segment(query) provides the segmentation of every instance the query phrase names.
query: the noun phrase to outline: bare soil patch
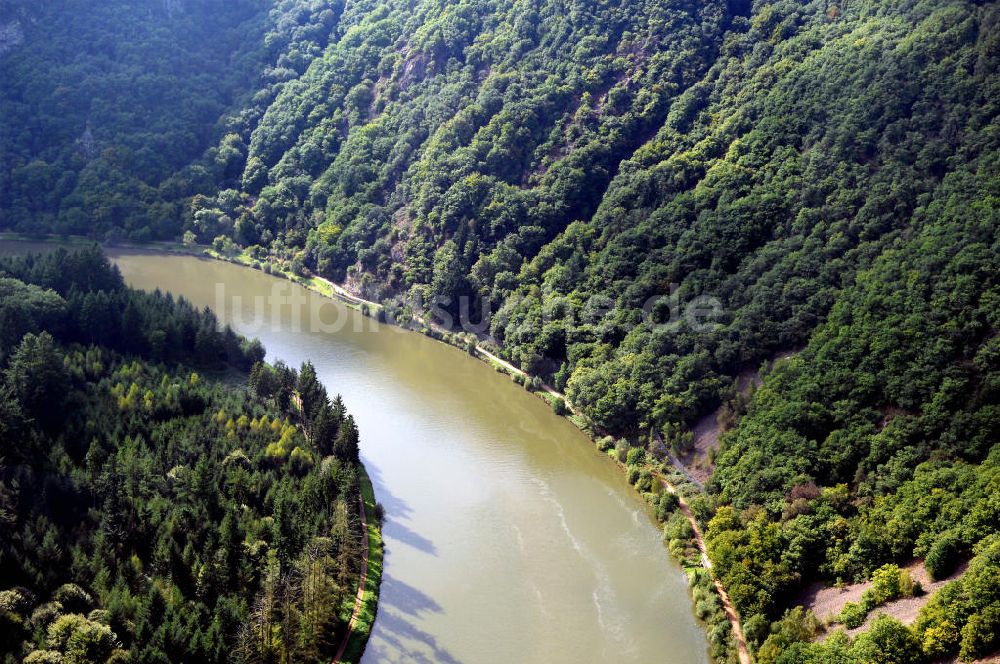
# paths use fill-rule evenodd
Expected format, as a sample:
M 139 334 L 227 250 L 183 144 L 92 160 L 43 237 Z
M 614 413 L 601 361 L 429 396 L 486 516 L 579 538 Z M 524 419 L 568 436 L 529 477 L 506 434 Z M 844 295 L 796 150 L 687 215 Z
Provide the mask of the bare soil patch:
M 720 437 L 724 431 L 720 422 L 721 407 L 712 413 L 701 418 L 695 425 L 692 431 L 694 439 L 692 448 L 678 456 L 678 461 L 683 468 L 698 484 L 703 485 L 708 481 L 714 471 L 714 465 L 711 460 L 711 452 L 719 448 Z M 740 394 L 745 396 L 761 384 L 762 379 L 758 370 L 746 370 L 737 375 L 737 389 Z
M 960 577 L 967 570 L 968 562 L 962 563 L 948 578 L 937 581 L 931 581 L 923 565 L 923 561 L 918 560 L 906 566 L 914 580 L 919 581 L 925 592 L 920 596 L 895 600 L 873 610 L 864 624 L 858 628 L 846 631 L 852 637 L 869 628 L 871 623 L 878 615 L 886 614 L 908 625 L 914 622 L 921 608 L 926 605 L 933 593 L 948 583 Z
M 694 440 L 693 447 L 677 457 L 678 461 L 692 478 L 702 485 L 707 482 L 714 470 L 714 466 L 710 459 L 710 452 L 719 448 L 719 441 L 722 431 L 718 419 L 718 410 L 698 420 L 693 430 Z
M 930 579 L 921 560 L 915 560 L 904 567 L 910 574 L 912 579 L 920 583 L 924 592 L 920 596 L 895 600 L 877 608 L 870 613 L 865 623 L 858 628 L 845 630 L 851 638 L 868 629 L 875 618 L 882 614 L 888 615 L 907 625 L 914 622 L 921 608 L 926 605 L 933 593 L 948 583 L 964 574 L 968 564 L 963 562 L 954 573 L 945 579 L 934 581 Z M 802 597 L 800 604 L 814 613 L 823 622 L 829 625 L 837 625 L 834 620 L 848 602 L 859 602 L 864 591 L 871 586 L 870 581 L 841 587 L 826 587 L 818 583 L 810 587 Z M 818 639 L 822 641 L 825 635 L 821 635 Z

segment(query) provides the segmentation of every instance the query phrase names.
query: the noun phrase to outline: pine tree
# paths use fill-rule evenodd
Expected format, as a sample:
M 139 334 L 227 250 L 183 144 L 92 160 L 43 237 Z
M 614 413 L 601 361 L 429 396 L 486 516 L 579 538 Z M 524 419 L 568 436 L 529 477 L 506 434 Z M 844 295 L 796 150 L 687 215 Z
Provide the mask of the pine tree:
M 319 381 L 314 366 L 311 362 L 307 362 L 302 365 L 297 382 L 297 390 L 301 400 L 302 420 L 308 432 L 320 409 L 327 401 L 326 390 Z
M 352 415 L 348 415 L 341 426 L 337 434 L 334 450 L 336 457 L 342 461 L 355 462 L 359 461 L 359 433 Z

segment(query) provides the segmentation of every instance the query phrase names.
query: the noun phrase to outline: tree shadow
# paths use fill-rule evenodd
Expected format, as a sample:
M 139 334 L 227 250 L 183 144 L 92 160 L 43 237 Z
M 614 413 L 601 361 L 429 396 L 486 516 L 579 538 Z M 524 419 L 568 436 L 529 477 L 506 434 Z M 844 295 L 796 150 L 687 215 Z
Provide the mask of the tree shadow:
M 370 653 L 374 662 L 396 661 L 413 662 L 421 664 L 461 664 L 457 658 L 439 644 L 434 636 L 418 628 L 403 617 L 390 609 L 383 611 L 380 607 L 376 637 L 369 642 L 366 655 Z
M 408 615 L 419 618 L 428 613 L 443 613 L 442 607 L 432 598 L 416 588 L 387 574 L 382 580 L 380 595 L 380 603 L 384 603 L 387 607 L 396 609 Z
M 378 613 L 374 632 L 366 650 L 366 660 L 378 662 L 400 661 L 424 664 L 461 664 L 459 660 L 440 644 L 435 636 L 417 627 L 411 620 L 418 620 L 427 615 L 444 613 L 442 607 L 432 598 L 420 590 L 388 574 L 382 580 Z
M 382 478 L 381 471 L 374 465 L 365 465 L 373 485 L 378 502 L 382 504 L 385 514 L 382 531 L 385 539 L 398 541 L 430 555 L 437 556 L 437 549 L 433 542 L 405 525 L 402 521 L 411 519 L 413 510 L 405 501 L 392 493 L 387 484 Z
M 435 545 L 428 539 L 420 535 L 399 522 L 398 520 L 391 518 L 387 518 L 383 527 L 383 535 L 388 540 L 392 540 L 399 541 L 423 552 L 433 556 L 437 556 L 437 550 Z

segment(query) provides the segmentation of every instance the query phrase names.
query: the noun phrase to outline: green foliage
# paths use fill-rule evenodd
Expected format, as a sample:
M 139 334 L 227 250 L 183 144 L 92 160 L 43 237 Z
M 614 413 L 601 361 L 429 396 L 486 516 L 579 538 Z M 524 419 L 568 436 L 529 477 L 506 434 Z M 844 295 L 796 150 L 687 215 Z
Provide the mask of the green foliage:
M 927 657 L 936 657 L 958 654 L 962 661 L 970 661 L 994 652 L 1000 644 L 1000 539 L 995 534 L 976 545 L 976 553 L 965 574 L 936 593 L 921 610 L 913 627 Z
M 626 455 L 626 463 L 630 466 L 637 466 L 642 464 L 645 462 L 646 458 L 645 450 L 640 447 L 630 447 Z
M 870 629 L 863 633 L 852 643 L 849 653 L 850 661 L 877 664 L 919 664 L 922 660 L 920 645 L 912 631 L 896 620 L 881 614 L 874 621 Z
M 974 245 L 988 246 L 989 229 L 966 218 L 988 218 L 992 138 L 986 127 L 996 86 L 995 6 L 961 0 L 884 5 L 864 1 L 834 8 L 829 3 L 633 2 L 605 5 L 589 2 L 570 12 L 546 3 L 501 8 L 487 0 L 453 4 L 369 0 L 325 12 L 288 2 L 275 11 L 295 15 L 302 30 L 266 38 L 279 63 L 215 148 L 210 191 L 186 199 L 190 229 L 204 242 L 219 237 L 222 251 L 235 251 L 231 241 L 298 273 L 357 279 L 396 309 L 427 307 L 453 321 L 464 312 L 473 322 L 491 310 L 490 329 L 507 359 L 554 382 L 598 426 L 622 434 L 676 427 L 678 435 L 727 397 L 737 375 L 788 349 L 806 346 L 822 322 L 918 295 L 893 288 L 903 276 L 886 268 L 930 239 L 914 239 L 936 217 L 954 231 L 930 254 L 980 264 Z M 829 470 L 838 482 L 850 482 L 866 447 L 857 441 L 879 417 L 871 412 L 829 440 L 831 414 L 813 401 L 781 402 L 791 411 L 809 410 L 796 430 L 764 435 L 768 454 L 744 454 L 738 441 L 719 476 L 722 491 L 736 478 L 751 478 L 736 500 L 776 501 L 804 475 Z M 860 383 L 838 398 L 860 407 L 915 410 L 936 374 L 915 366 L 895 378 Z M 879 316 L 851 322 L 857 337 L 875 339 L 864 364 L 854 357 L 825 379 L 844 392 L 855 386 L 841 375 L 847 365 L 877 375 L 881 348 L 898 347 L 880 329 L 920 338 L 915 321 L 949 317 L 898 314 L 892 323 Z M 695 329 L 680 311 L 701 294 L 716 297 L 723 311 L 712 327 Z M 792 457 L 810 443 L 818 447 L 805 468 L 755 468 L 766 460 Z M 881 362 L 887 372 L 929 357 L 915 350 Z M 935 275 L 953 268 L 929 256 L 917 269 Z M 974 229 L 965 252 L 953 241 Z M 940 296 L 947 309 L 965 300 Z
M 181 363 L 200 368 L 218 369 L 229 365 L 245 371 L 265 355 L 259 342 L 239 338 L 228 326 L 221 330 L 214 314 L 207 310 L 199 310 L 186 301 L 159 292 L 149 293 L 128 289 L 118 271 L 96 246 L 71 252 L 61 249 L 46 254 L 0 258 L 0 271 L 25 284 L 4 292 L 0 313 L 14 309 L 14 302 L 26 294 L 45 294 L 44 316 L 23 320 L 17 328 L 22 334 L 47 330 L 69 342 L 100 345 L 119 352 L 133 354 L 157 362 Z M 20 373 L 11 380 L 17 389 L 48 390 L 60 369 L 53 366 L 45 371 L 39 363 L 52 360 L 44 336 L 16 340 L 31 346 L 18 361 L 12 361 L 8 370 Z M 0 359 L 11 351 L 11 346 L 0 345 Z
M 190 366 L 239 370 L 263 356 L 263 349 L 219 328 L 213 316 L 167 297 L 130 291 L 99 252 L 0 261 L 0 269 L 29 282 L 9 283 L 8 297 L 54 288 L 61 296 L 45 297 L 55 309 L 23 326 L 24 333 L 0 363 L 0 444 L 0 516 L 8 536 L 0 540 L 0 577 L 11 590 L 0 591 L 0 657 L 7 661 L 52 662 L 196 661 L 205 662 L 316 661 L 333 658 L 334 636 L 342 629 L 341 600 L 353 595 L 363 543 L 357 520 L 357 429 L 338 398 L 331 402 L 308 364 L 299 372 L 255 364 L 251 391 L 199 376 Z M 134 334 L 105 333 L 95 340 L 89 326 L 98 323 Z M 157 346 L 141 344 L 156 331 L 163 333 Z M 95 302 L 102 313 L 90 319 L 88 312 Z M 0 297 L 0 311 L 14 306 Z
M 996 532 L 1000 419 L 1000 141 L 995 122 L 1000 91 L 1000 4 L 967 0 L 751 2 L 663 0 L 576 4 L 365 0 L 351 3 L 286 0 L 272 5 L 236 1 L 204 22 L 200 3 L 169 13 L 124 11 L 114 1 L 81 16 L 76 5 L 13 4 L 38 26 L 0 60 L 0 112 L 10 130 L 0 135 L 0 220 L 16 229 L 215 241 L 221 253 L 245 252 L 266 267 L 362 284 L 385 316 L 407 323 L 431 312 L 443 323 L 484 319 L 503 359 L 552 384 L 600 431 L 635 440 L 659 431 L 676 453 L 693 445 L 692 425 L 721 406 L 726 429 L 707 496 L 690 503 L 705 528 L 713 562 L 745 622 L 754 648 L 772 639 L 776 660 L 909 661 L 915 642 L 928 653 L 969 654 L 985 648 L 996 615 L 985 607 L 940 619 L 915 641 L 897 624 L 881 620 L 869 636 L 819 645 L 797 642 L 782 617 L 807 583 L 877 579 L 877 589 L 845 618 L 853 623 L 898 590 L 885 566 L 921 556 L 934 578 L 945 576 Z M 12 375 L 0 402 L 0 440 L 13 460 L 28 459 L 41 438 L 24 434 L 39 406 L 61 396 L 22 379 L 37 361 L 55 386 L 64 382 L 43 333 L 161 362 L 249 367 L 263 356 L 231 335 L 216 336 L 214 319 L 161 296 L 124 295 L 110 271 L 92 273 L 110 283 L 98 288 L 77 280 L 71 263 L 1 267 L 0 357 Z M 254 396 L 278 413 L 279 426 L 248 458 L 308 479 L 329 455 L 347 463 L 356 457 L 356 429 L 328 397 L 309 394 L 313 379 L 278 366 L 252 379 Z M 123 376 L 117 400 L 132 414 L 167 396 L 141 380 Z M 631 467 L 629 480 L 646 487 L 635 449 L 606 437 L 597 445 Z M 717 299 L 721 312 L 702 326 L 684 311 L 702 295 Z M 105 374 L 107 357 L 71 362 L 72 381 Z M 764 366 L 760 388 L 745 395 L 739 389 L 747 374 Z M 219 427 L 240 440 L 233 408 Z M 287 558 L 297 537 L 285 532 L 277 549 Z
M 656 509 L 657 520 L 664 521 L 679 507 L 679 500 L 676 494 L 664 491 L 660 496 L 657 502 Z
M 950 531 L 946 531 L 936 538 L 927 553 L 925 560 L 925 568 L 932 579 L 942 579 L 948 577 L 955 569 L 960 561 L 960 540 L 957 534 Z
M 863 592 L 860 603 L 847 602 L 837 619 L 849 628 L 856 628 L 862 625 L 870 612 L 879 606 L 900 598 L 911 597 L 920 591 L 919 584 L 913 581 L 908 570 L 900 569 L 896 564 L 887 564 L 875 570 L 871 577 L 871 586 Z
M 569 412 L 565 399 L 561 397 L 555 397 L 552 402 L 552 408 L 554 413 L 558 416 L 566 416 Z
M 15 24 L 24 38 L 0 58 L 0 114 L 11 129 L 0 136 L 0 161 L 5 164 L 0 182 L 0 227 L 27 232 L 77 233 L 101 238 L 168 239 L 179 236 L 186 214 L 184 198 L 209 190 L 216 180 L 230 180 L 240 175 L 247 150 L 236 134 L 234 142 L 220 120 L 253 86 L 269 57 L 263 38 L 280 18 L 280 9 L 268 16 L 269 1 L 244 0 L 222 3 L 186 2 L 149 2 L 140 7 L 122 0 L 97 3 L 69 0 L 42 4 L 13 0 L 0 9 L 0 25 Z M 239 126 L 238 117 L 225 121 L 227 127 Z
M 811 642 L 820 630 L 820 623 L 814 615 L 800 607 L 796 607 L 785 613 L 783 617 L 771 626 L 770 633 L 759 649 L 757 655 L 757 663 L 762 664 L 774 664 L 787 649 L 794 644 Z
M 49 650 L 63 653 L 61 661 L 67 664 L 86 664 L 105 661 L 110 656 L 116 637 L 108 626 L 89 620 L 78 614 L 68 614 L 60 617 L 48 628 L 46 644 Z
M 861 603 L 847 602 L 836 619 L 848 628 L 853 629 L 860 627 L 865 621 L 870 609 Z

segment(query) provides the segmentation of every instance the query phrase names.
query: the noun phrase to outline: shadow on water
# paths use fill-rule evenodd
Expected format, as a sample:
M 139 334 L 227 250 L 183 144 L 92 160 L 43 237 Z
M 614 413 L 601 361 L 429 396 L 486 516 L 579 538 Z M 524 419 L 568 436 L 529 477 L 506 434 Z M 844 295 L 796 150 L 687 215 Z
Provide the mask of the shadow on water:
M 421 630 L 393 611 L 379 609 L 379 639 L 369 642 L 366 658 L 370 655 L 373 661 L 379 662 L 388 661 L 417 662 L 423 664 L 460 664 L 460 660 L 438 644 L 434 636 Z
M 442 607 L 432 598 L 416 588 L 389 575 L 383 578 L 381 588 L 380 595 L 388 600 L 388 608 L 396 609 L 408 615 L 419 618 L 428 613 L 443 613 Z
M 411 519 L 412 510 L 406 502 L 392 493 L 387 484 L 383 481 L 381 473 L 375 464 L 368 462 L 366 468 L 373 485 L 378 502 L 382 504 L 385 514 L 382 530 L 384 539 L 400 542 L 435 557 L 439 554 L 433 542 L 406 526 L 401 522 Z
M 430 555 L 437 556 L 437 548 L 431 541 L 405 526 L 391 516 L 387 516 L 383 529 L 383 534 L 386 539 L 401 542 Z
M 460 664 L 460 660 L 439 644 L 435 637 L 417 627 L 411 620 L 418 620 L 429 614 L 439 614 L 443 612 L 442 607 L 432 598 L 411 585 L 387 575 L 382 580 L 378 618 L 376 629 L 377 637 L 371 640 L 366 651 L 366 660 L 378 662 L 389 661 L 415 662 L 423 664 L 441 663 L 446 664 Z

